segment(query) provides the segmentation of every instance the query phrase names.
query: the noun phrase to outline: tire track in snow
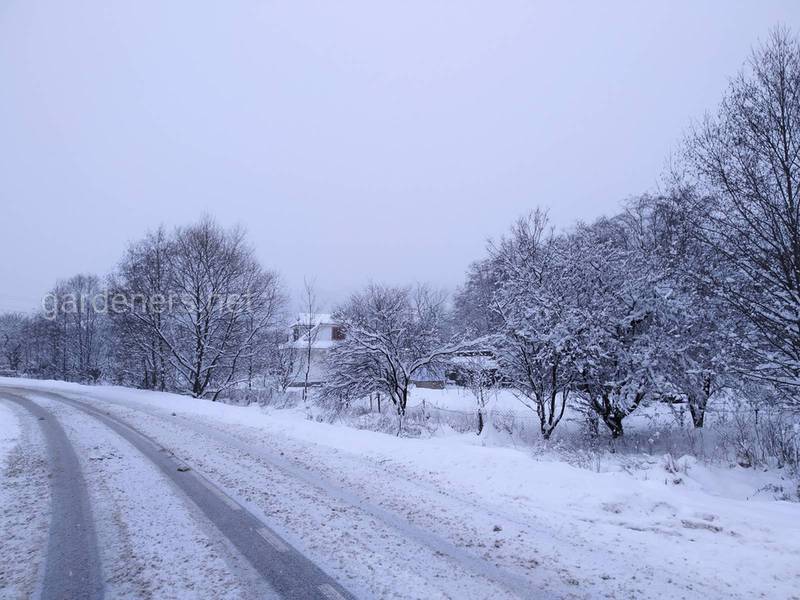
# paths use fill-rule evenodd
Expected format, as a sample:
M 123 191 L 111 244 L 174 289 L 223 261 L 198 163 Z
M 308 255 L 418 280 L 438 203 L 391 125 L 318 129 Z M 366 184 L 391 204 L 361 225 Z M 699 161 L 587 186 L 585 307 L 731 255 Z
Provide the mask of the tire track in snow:
M 19 405 L 37 418 L 45 441 L 52 470 L 50 482 L 51 496 L 51 517 L 44 570 L 40 590 L 41 598 L 78 598 L 89 600 L 103 598 L 104 591 L 96 536 L 87 489 L 78 458 L 62 427 L 52 413 L 32 401 L 4 390 L 0 394 L 7 399 Z

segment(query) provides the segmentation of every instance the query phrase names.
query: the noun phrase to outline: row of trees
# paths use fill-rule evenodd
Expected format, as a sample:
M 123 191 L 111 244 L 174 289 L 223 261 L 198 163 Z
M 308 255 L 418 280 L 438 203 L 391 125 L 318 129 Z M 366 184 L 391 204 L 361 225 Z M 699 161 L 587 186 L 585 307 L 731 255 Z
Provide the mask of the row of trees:
M 694 225 L 677 219 L 672 198 L 641 197 L 622 214 L 590 224 L 578 224 L 570 233 L 556 234 L 548 227 L 547 215 L 541 210 L 517 222 L 508 235 L 490 248 L 489 256 L 473 265 L 467 283 L 456 298 L 457 321 L 495 355 L 500 377 L 538 416 L 542 433 L 547 439 L 560 422 L 570 401 L 594 422 L 598 417 L 616 438 L 623 434 L 623 419 L 643 403 L 655 400 L 686 401 L 696 426 L 702 426 L 708 401 L 722 386 L 733 367 L 735 318 L 708 286 L 703 272 L 711 266 L 696 249 L 688 250 Z
M 708 402 L 723 388 L 738 389 L 750 381 L 767 388 L 772 401 L 795 404 L 800 383 L 800 162 L 800 47 L 786 31 L 775 31 L 766 45 L 755 51 L 745 70 L 733 82 L 717 113 L 706 118 L 687 138 L 680 172 L 671 174 L 667 194 L 634 199 L 620 214 L 555 235 L 548 227 L 546 214 L 540 211 L 521 221 L 474 266 L 456 300 L 459 322 L 466 323 L 495 352 L 502 376 L 538 414 L 543 435 L 549 437 L 571 399 L 590 416 L 600 417 L 615 437 L 623 434 L 622 420 L 644 402 L 686 400 L 696 426 L 702 427 Z
M 401 418 L 405 411 L 409 381 L 422 369 L 440 368 L 456 354 L 480 405 L 487 385 L 499 382 L 511 388 L 538 416 L 543 437 L 550 437 L 570 404 L 586 414 L 593 427 L 602 420 L 614 438 L 623 435 L 623 420 L 643 404 L 655 401 L 686 402 L 696 427 L 703 427 L 708 404 L 718 392 L 754 383 L 774 402 L 795 404 L 800 377 L 800 46 L 787 31 L 778 30 L 754 53 L 744 71 L 734 79 L 717 113 L 709 116 L 688 135 L 678 169 L 669 175 L 666 194 L 641 196 L 627 203 L 620 214 L 555 233 L 541 209 L 518 221 L 504 238 L 490 245 L 488 255 L 472 265 L 449 319 L 427 292 L 375 286 L 353 296 L 337 313 L 348 339 L 331 353 L 326 397 L 347 400 L 380 391 L 392 399 Z M 497 366 L 487 378 L 487 360 L 462 360 L 490 356 Z
M 12 313 L 0 315 L 0 344 L 4 366 L 13 371 L 25 371 L 33 374 L 63 379 L 78 379 L 86 381 L 97 381 L 107 364 L 108 358 L 105 353 L 108 325 L 89 302 L 67 302 L 72 298 L 90 298 L 101 292 L 101 281 L 94 275 L 78 275 L 69 279 L 59 282 L 45 300 L 46 310 L 34 316 Z
M 104 283 L 96 276 L 79 275 L 57 284 L 45 300 L 42 312 L 34 316 L 11 314 L 0 316 L 0 339 L 7 368 L 32 375 L 79 381 L 95 381 L 102 377 L 112 382 L 151 389 L 180 391 L 198 397 L 209 396 L 215 398 L 226 389 L 250 384 L 267 373 L 274 373 L 282 386 L 288 385 L 286 373 L 294 367 L 291 358 L 285 355 L 285 296 L 276 273 L 262 268 L 240 229 L 225 230 L 208 217 L 193 225 L 167 232 L 161 227 L 130 246 L 115 272 Z

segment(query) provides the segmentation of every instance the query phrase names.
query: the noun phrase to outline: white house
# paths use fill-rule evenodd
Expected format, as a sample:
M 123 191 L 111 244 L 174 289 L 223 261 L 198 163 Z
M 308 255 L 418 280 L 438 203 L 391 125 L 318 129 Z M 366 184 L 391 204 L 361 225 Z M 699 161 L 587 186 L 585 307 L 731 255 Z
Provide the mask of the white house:
M 296 351 L 296 366 L 294 379 L 292 385 L 304 386 L 306 369 L 306 361 L 310 350 L 310 366 L 308 378 L 309 385 L 321 385 L 325 380 L 324 359 L 329 349 L 339 341 L 344 339 L 344 333 L 341 327 L 333 321 L 330 314 L 316 314 L 300 313 L 291 327 L 291 341 L 287 344 Z

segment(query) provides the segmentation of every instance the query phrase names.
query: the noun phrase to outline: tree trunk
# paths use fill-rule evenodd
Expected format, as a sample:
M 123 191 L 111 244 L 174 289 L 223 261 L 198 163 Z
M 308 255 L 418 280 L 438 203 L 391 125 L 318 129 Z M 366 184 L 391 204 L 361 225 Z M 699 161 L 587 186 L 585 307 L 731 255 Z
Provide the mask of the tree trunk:
M 402 389 L 397 396 L 396 400 L 396 404 L 398 419 L 398 430 L 397 435 L 399 436 L 401 434 L 406 410 L 408 394 L 408 387 Z
M 482 411 L 479 409 L 477 412 L 478 425 L 478 429 L 477 433 L 479 436 L 482 432 L 484 427 L 484 419 Z
M 689 394 L 688 399 L 688 403 L 694 426 L 701 429 L 704 425 L 704 419 L 709 399 L 711 395 L 712 391 L 713 376 L 709 373 L 705 373 L 703 377 L 702 388 L 699 393 Z
M 616 411 L 612 411 L 606 414 L 600 416 L 611 432 L 612 439 L 616 439 L 623 436 L 624 431 L 623 428 L 622 421 L 624 417 L 623 413 Z
M 147 362 L 144 358 L 142 361 L 142 366 L 143 370 L 142 375 L 143 379 L 142 380 L 142 385 L 143 389 L 148 389 L 149 377 L 147 365 Z
M 304 380 L 304 384 L 302 394 L 302 400 L 305 405 L 307 402 L 308 394 L 309 376 L 310 372 L 311 358 L 312 354 L 310 342 L 306 354 L 306 364 Z
M 705 410 L 705 402 L 700 402 L 693 400 L 691 397 L 689 400 L 689 408 L 691 415 L 694 427 L 697 428 L 703 428 L 704 424 Z

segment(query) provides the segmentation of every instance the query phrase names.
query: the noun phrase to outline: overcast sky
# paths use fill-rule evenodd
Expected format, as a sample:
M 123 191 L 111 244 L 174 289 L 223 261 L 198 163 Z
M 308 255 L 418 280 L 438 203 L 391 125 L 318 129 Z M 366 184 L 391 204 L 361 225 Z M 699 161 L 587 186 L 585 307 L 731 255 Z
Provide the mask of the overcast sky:
M 71 1 L 0 0 L 0 310 L 31 309 L 56 280 L 80 272 L 106 273 L 113 269 L 127 243 L 159 224 L 187 224 L 206 211 L 225 224 L 244 224 L 264 264 L 280 271 L 292 292 L 298 292 L 304 276 L 314 277 L 330 303 L 371 279 L 393 283 L 425 281 L 453 289 L 470 261 L 482 255 L 487 237 L 500 235 L 513 219 L 537 205 L 549 207 L 556 226 L 614 211 L 622 199 L 656 187 L 667 160 L 691 120 L 712 109 L 753 45 L 778 23 L 798 28 L 799 2 L 588 2 L 286 1 Z

